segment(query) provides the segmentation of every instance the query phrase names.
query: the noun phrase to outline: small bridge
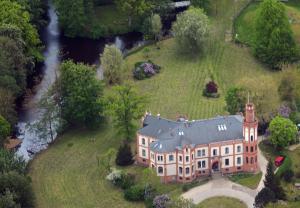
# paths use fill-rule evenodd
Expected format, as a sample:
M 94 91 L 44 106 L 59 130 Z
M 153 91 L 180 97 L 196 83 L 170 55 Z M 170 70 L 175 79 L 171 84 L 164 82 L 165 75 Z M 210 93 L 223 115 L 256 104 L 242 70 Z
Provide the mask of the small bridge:
M 182 8 L 187 7 L 191 5 L 191 2 L 189 1 L 179 1 L 181 2 L 176 2 L 170 3 L 170 7 L 175 8 Z

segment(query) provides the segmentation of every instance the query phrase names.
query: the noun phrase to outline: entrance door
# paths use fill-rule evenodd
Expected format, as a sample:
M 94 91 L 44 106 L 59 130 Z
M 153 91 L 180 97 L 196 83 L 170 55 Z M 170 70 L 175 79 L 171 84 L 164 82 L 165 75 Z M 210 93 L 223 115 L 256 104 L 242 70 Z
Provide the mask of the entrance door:
M 213 162 L 212 166 L 212 170 L 215 171 L 219 171 L 219 163 L 220 162 L 217 161 Z

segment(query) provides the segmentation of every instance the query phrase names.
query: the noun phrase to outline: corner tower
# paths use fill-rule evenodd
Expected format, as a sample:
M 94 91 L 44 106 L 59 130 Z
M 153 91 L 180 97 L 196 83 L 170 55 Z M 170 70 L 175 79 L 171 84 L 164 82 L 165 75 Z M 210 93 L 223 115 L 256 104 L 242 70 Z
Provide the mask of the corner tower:
M 256 172 L 258 167 L 257 162 L 258 164 L 257 157 L 257 146 L 258 142 L 257 141 L 258 137 L 257 132 L 258 123 L 256 118 L 255 115 L 255 107 L 253 103 L 248 102 L 246 105 L 245 110 L 245 115 L 243 123 L 243 134 L 244 138 L 243 142 L 244 146 L 244 166 L 243 170 L 247 172 Z

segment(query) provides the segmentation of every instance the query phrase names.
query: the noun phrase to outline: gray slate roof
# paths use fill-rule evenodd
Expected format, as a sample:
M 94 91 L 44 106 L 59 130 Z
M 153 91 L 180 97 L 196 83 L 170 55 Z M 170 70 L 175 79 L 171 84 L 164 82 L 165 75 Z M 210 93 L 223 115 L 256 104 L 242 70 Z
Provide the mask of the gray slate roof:
M 214 118 L 202 120 L 178 122 L 179 121 L 173 121 L 159 117 L 150 115 L 147 115 L 144 121 L 144 127 L 137 132 L 142 135 L 149 136 L 158 139 L 150 145 L 151 150 L 158 152 L 171 152 L 181 148 L 186 145 L 194 146 L 200 144 L 206 144 L 216 142 L 232 140 L 237 139 L 243 139 L 243 118 L 241 115 L 219 116 Z

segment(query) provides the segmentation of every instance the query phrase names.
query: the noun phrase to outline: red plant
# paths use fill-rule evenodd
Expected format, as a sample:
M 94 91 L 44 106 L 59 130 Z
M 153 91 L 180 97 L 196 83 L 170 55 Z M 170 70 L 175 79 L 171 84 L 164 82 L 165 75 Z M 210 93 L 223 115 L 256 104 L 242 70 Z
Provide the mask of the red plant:
M 206 92 L 209 93 L 217 93 L 218 92 L 218 88 L 217 84 L 213 81 L 211 81 L 207 83 L 206 86 Z

